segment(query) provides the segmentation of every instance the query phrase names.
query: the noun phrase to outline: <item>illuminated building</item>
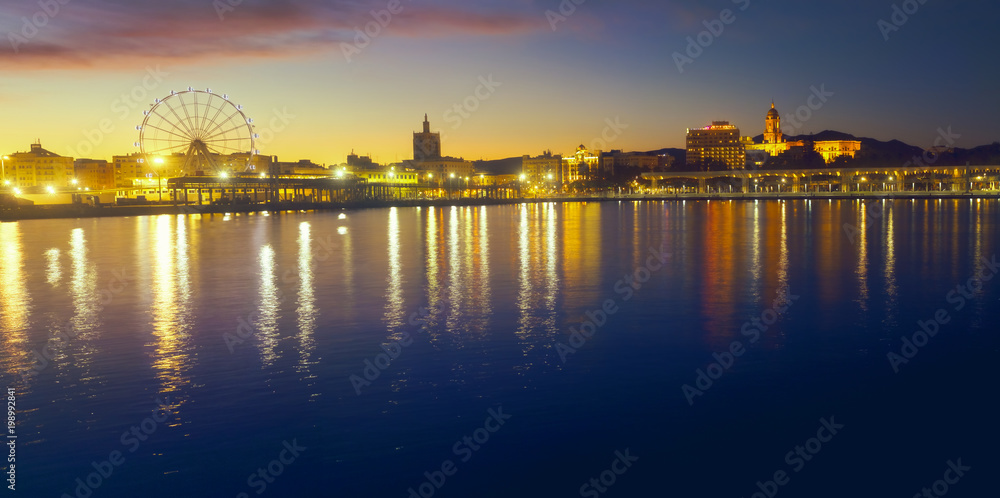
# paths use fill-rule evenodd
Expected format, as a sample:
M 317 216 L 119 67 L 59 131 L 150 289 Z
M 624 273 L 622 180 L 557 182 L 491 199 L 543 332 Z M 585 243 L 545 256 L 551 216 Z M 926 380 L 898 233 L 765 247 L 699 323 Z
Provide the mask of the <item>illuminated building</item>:
M 763 151 L 770 156 L 776 156 L 793 148 L 800 148 L 805 147 L 805 142 L 801 140 L 793 142 L 785 142 L 780 126 L 780 116 L 772 101 L 771 107 L 768 111 L 765 118 L 765 130 L 763 136 L 763 144 L 746 144 L 746 150 Z M 832 140 L 828 141 L 814 141 L 815 151 L 819 153 L 827 163 L 834 161 L 837 157 L 844 156 L 854 157 L 861 147 L 861 142 L 854 140 Z
M 745 167 L 745 147 L 740 135 L 740 130 L 726 121 L 713 121 L 712 125 L 702 128 L 688 129 L 686 141 L 686 161 L 688 165 L 700 164 L 705 165 L 713 162 L 724 163 L 728 169 L 740 169 Z
M 60 156 L 42 148 L 40 142 L 32 143 L 28 152 L 19 152 L 9 155 L 9 159 L 5 159 L 5 166 L 7 178 L 16 187 L 26 188 L 31 187 L 69 187 L 74 177 L 74 158 Z
M 242 173 L 248 173 L 265 174 L 270 173 L 272 163 L 276 161 L 276 157 L 265 155 L 254 154 L 251 158 L 250 153 L 234 153 L 227 155 L 213 155 L 213 158 L 219 170 L 226 171 L 237 174 Z M 217 174 L 217 172 L 209 171 L 202 171 L 191 169 L 197 165 L 194 164 L 183 171 L 183 175 L 188 176 L 211 175 Z
M 136 179 L 144 178 L 148 170 L 142 160 L 142 154 L 137 153 L 126 155 L 119 155 L 113 156 L 112 161 L 115 179 L 115 185 L 119 187 L 130 187 L 134 185 Z
M 408 165 L 411 168 L 421 171 L 425 177 L 428 175 L 434 175 L 433 178 L 446 178 L 454 176 L 460 178 L 470 177 L 474 175 L 474 165 L 472 162 L 459 158 L 444 157 L 436 160 L 430 160 L 419 162 L 414 162 Z
M 425 113 L 425 120 L 423 123 L 423 132 L 413 132 L 413 157 L 414 161 L 420 161 L 440 159 L 442 157 L 441 152 L 441 141 L 439 133 L 432 133 L 430 130 L 430 124 Z
M 547 151 L 541 155 L 536 157 L 524 155 L 522 161 L 521 175 L 523 175 L 525 181 L 536 183 L 545 182 L 552 182 L 556 184 L 562 184 L 562 176 L 561 171 L 562 157 L 559 155 L 553 155 L 551 151 Z
M 576 181 L 589 179 L 595 177 L 601 166 L 601 150 L 589 151 L 584 145 L 580 145 L 572 156 L 562 156 L 562 174 L 563 182 L 570 183 Z
M 354 175 L 371 183 L 382 183 L 406 185 L 414 185 L 420 183 L 420 173 L 411 169 L 407 169 L 401 165 L 392 165 L 383 169 L 360 169 L 350 172 Z
M 372 183 L 403 185 L 415 185 L 422 182 L 422 172 L 407 166 L 413 166 L 414 162 L 395 164 L 384 166 L 374 162 L 370 156 L 358 156 L 352 152 L 347 157 L 347 163 L 335 168 L 335 177 L 340 178 L 350 175 L 366 181 Z
M 474 174 L 474 166 L 472 162 L 459 158 L 441 156 L 441 142 L 439 133 L 431 133 L 430 124 L 425 114 L 425 120 L 423 124 L 423 132 L 413 134 L 413 140 L 414 158 L 410 161 L 406 161 L 399 166 L 405 169 L 411 169 L 417 171 L 421 177 L 431 179 L 438 179 L 455 177 L 464 179 L 470 177 Z
M 77 181 L 76 186 L 81 189 L 101 190 L 114 188 L 116 184 L 114 167 L 105 160 L 81 159 L 77 159 L 74 163 L 74 176 Z
M 814 142 L 815 151 L 821 155 L 827 163 L 833 162 L 837 157 L 846 156 L 854 158 L 856 154 L 861 148 L 861 142 L 853 140 L 831 140 L 827 141 L 818 141 Z
M 782 133 L 780 127 L 780 116 L 778 112 L 775 108 L 773 101 L 766 115 L 765 122 L 764 143 L 768 144 L 772 144 L 784 142 Z

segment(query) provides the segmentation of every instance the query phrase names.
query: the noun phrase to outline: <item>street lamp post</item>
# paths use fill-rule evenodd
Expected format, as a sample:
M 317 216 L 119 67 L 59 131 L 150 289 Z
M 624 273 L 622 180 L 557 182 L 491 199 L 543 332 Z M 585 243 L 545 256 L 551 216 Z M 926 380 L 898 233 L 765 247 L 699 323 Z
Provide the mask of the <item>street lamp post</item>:
M 158 181 L 158 202 L 162 203 L 162 190 L 161 175 L 159 169 L 154 167 L 154 169 L 157 175 Z M 161 167 L 165 160 L 161 157 L 157 157 L 152 161 Z
M 10 159 L 10 157 L 4 154 L 0 159 L 0 175 L 2 175 L 2 179 L 4 186 L 10 185 L 6 178 L 5 167 L 5 161 Z

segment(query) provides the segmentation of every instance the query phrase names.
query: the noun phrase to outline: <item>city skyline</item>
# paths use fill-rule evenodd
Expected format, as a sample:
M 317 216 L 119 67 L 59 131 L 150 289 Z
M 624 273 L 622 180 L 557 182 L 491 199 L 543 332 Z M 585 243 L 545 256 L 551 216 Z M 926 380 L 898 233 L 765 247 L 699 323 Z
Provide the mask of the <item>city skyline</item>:
M 997 70 L 976 62 L 975 51 L 984 41 L 975 25 L 990 18 L 984 7 L 927 2 L 893 28 L 893 5 L 852 3 L 819 7 L 784 2 L 721 1 L 708 4 L 671 2 L 666 5 L 539 2 L 477 4 L 368 2 L 321 7 L 315 2 L 258 3 L 247 0 L 234 6 L 224 2 L 178 2 L 167 7 L 147 2 L 77 2 L 43 8 L 41 2 L 9 7 L 0 19 L 6 42 L 0 49 L 4 115 L 0 129 L 4 154 L 19 151 L 39 138 L 48 149 L 65 156 L 103 158 L 131 152 L 142 110 L 174 90 L 211 88 L 231 95 L 256 122 L 261 154 L 339 165 L 352 150 L 384 164 L 410 159 L 409 131 L 419 131 L 419 117 L 426 113 L 443 140 L 443 154 L 472 160 L 514 157 L 549 150 L 568 155 L 577 144 L 606 149 L 653 150 L 665 147 L 684 148 L 684 130 L 725 118 L 752 137 L 760 132 L 760 117 L 772 100 L 781 112 L 785 134 L 796 135 L 831 129 L 882 140 L 898 139 L 915 146 L 930 147 L 939 127 L 951 127 L 963 136 L 961 148 L 996 142 L 998 134 L 990 113 L 1000 101 L 984 82 Z M 366 45 L 354 27 L 377 33 Z M 916 63 L 949 58 L 948 68 Z M 795 45 L 784 41 L 794 33 Z

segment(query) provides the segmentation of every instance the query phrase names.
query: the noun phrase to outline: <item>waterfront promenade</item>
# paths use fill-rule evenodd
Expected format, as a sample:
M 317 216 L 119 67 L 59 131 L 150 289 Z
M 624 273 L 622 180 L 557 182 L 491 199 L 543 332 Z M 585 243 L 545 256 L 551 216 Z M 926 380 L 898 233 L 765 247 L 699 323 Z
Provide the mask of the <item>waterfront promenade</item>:
M 183 204 L 167 204 L 136 206 L 118 206 L 56 205 L 28 206 L 0 211 L 0 222 L 37 219 L 143 216 L 195 214 L 224 214 L 243 213 L 348 210 L 389 207 L 428 207 L 502 205 L 533 203 L 676 201 L 748 200 L 841 199 L 929 199 L 982 198 L 993 199 L 1000 198 L 1000 190 L 977 190 L 964 192 L 944 191 L 920 192 L 905 191 L 901 192 L 795 192 L 705 193 L 695 192 L 614 194 L 610 193 L 523 198 L 495 199 L 479 198 L 443 199 L 394 199 L 336 202 L 284 202 L 237 205 Z

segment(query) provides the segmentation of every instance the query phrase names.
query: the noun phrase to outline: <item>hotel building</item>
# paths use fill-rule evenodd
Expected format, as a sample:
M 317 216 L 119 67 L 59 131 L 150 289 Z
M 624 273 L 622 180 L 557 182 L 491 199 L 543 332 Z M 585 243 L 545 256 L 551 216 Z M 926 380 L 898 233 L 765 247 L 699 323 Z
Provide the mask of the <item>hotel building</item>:
M 744 143 L 741 139 L 740 130 L 726 121 L 714 121 L 711 125 L 706 127 L 687 130 L 686 148 L 686 161 L 688 165 L 699 164 L 703 165 L 713 162 L 724 163 L 728 169 L 741 169 L 745 167 L 745 154 Z

